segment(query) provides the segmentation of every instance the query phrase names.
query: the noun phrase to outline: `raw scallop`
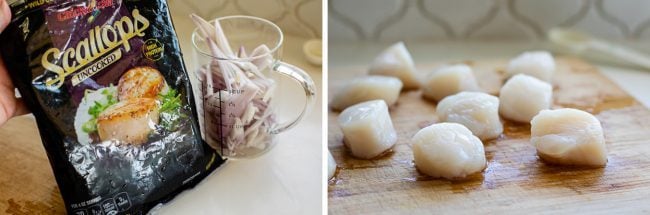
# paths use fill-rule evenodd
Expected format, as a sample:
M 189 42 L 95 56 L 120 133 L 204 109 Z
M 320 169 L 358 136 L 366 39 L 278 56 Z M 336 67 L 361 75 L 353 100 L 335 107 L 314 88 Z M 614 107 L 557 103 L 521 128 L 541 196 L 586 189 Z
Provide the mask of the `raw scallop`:
M 508 76 L 512 76 L 518 74 L 526 74 L 535 77 L 539 79 L 550 83 L 552 79 L 556 66 L 553 56 L 549 52 L 543 51 L 534 51 L 532 52 L 525 52 L 510 61 L 508 66 L 506 69 Z
M 358 158 L 369 159 L 376 157 L 391 148 L 395 143 L 397 139 L 397 135 L 392 123 L 386 103 L 381 100 L 372 100 L 349 107 L 342 112 L 338 118 L 338 122 L 343 132 L 345 144 L 349 147 L 353 155 Z
M 457 94 L 447 97 L 438 103 L 436 113 L 441 121 L 458 123 L 464 125 L 475 135 L 484 140 L 492 139 L 498 137 L 503 131 L 503 126 L 499 118 L 499 100 L 497 97 L 481 92 L 462 92 Z
M 607 151 L 605 145 L 605 141 L 602 127 L 598 119 L 589 113 L 577 109 L 565 108 L 566 109 L 548 110 L 542 110 L 531 122 L 531 142 L 537 149 L 537 153 L 540 158 L 549 163 L 567 165 L 590 166 L 604 166 L 607 161 Z
M 331 179 L 334 175 L 336 171 L 337 167 L 336 161 L 334 159 L 330 151 L 328 149 L 328 179 Z
M 418 170 L 423 173 L 437 178 L 456 179 L 464 178 L 468 175 L 482 171 L 486 166 L 486 159 L 483 145 L 479 138 L 473 135 L 470 130 L 460 124 L 454 123 L 438 123 L 422 129 L 415 134 L 411 140 L 415 164 Z
M 379 99 L 384 100 L 387 105 L 391 106 L 396 103 L 403 85 L 401 81 L 398 78 L 385 76 L 364 76 L 352 80 L 340 91 L 335 95 L 333 100 L 330 103 L 332 108 L 336 110 L 342 110 L 352 105 L 362 102 Z
M 462 91 L 479 91 L 479 87 L 471 68 L 469 66 L 462 64 L 442 67 L 427 75 L 423 84 L 423 96 L 426 98 L 438 101 L 447 96 L 455 94 Z
M 499 97 L 500 101 L 499 112 L 504 117 L 515 121 L 527 123 L 542 110 L 549 109 L 552 103 L 552 86 L 531 76 L 522 74 L 518 74 L 508 80 L 501 89 Z
M 370 66 L 369 74 L 374 75 L 392 76 L 398 78 L 402 81 L 404 89 L 416 89 L 420 87 L 420 85 L 414 63 L 410 54 L 406 48 L 403 42 L 398 42 L 386 49 L 376 57 Z

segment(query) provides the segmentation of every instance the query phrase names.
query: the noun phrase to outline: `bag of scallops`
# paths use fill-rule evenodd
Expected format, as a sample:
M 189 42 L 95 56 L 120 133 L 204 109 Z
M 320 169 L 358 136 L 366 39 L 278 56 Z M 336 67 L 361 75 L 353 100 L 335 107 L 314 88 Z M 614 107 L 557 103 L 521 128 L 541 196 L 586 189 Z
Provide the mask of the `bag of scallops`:
M 134 1 L 112 0 L 8 0 L 12 14 L 12 21 L 0 37 L 2 44 L 0 51 L 14 84 L 34 115 L 68 213 L 75 214 L 143 214 L 158 204 L 169 200 L 183 190 L 193 186 L 224 162 L 222 158 L 201 139 L 193 95 L 167 5 L 166 0 Z

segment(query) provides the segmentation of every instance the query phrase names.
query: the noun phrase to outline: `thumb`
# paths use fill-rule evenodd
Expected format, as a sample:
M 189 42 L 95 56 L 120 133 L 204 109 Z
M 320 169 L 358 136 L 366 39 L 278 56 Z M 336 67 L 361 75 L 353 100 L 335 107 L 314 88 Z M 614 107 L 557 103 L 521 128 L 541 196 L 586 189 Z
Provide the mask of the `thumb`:
M 11 12 L 9 6 L 6 1 L 7 0 L 0 0 L 0 32 L 4 31 L 4 30 L 9 23 L 11 19 Z

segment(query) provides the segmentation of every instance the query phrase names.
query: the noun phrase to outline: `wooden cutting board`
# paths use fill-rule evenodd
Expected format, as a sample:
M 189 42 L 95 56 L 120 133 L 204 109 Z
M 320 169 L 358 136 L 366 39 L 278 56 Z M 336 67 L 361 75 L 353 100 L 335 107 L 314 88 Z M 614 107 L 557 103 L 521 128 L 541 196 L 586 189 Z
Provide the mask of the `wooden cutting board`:
M 581 109 L 595 114 L 603 125 L 608 153 L 607 167 L 594 169 L 571 168 L 547 165 L 540 161 L 533 146 L 529 143 L 530 129 L 529 124 L 516 124 L 504 120 L 504 134 L 496 140 L 484 142 L 488 164 L 485 171 L 462 181 L 451 181 L 431 178 L 418 172 L 414 165 L 409 140 L 419 129 L 436 122 L 435 103 L 423 100 L 420 91 L 402 92 L 397 104 L 389 110 L 399 139 L 391 152 L 375 160 L 363 160 L 352 158 L 342 142 L 342 134 L 336 120 L 339 113 L 329 110 L 328 138 L 329 148 L 339 166 L 335 180 L 331 180 L 328 187 L 329 214 L 383 214 L 406 213 L 434 214 L 459 213 L 465 214 L 536 213 L 600 213 L 623 212 L 650 213 L 650 138 L 650 111 L 601 74 L 595 68 L 580 60 L 564 57 L 556 59 L 557 69 L 553 82 L 553 108 L 570 107 Z M 504 70 L 507 60 L 464 61 L 473 68 L 480 85 L 486 92 L 496 95 L 504 81 Z M 366 66 L 361 66 L 329 71 L 330 97 L 341 87 L 344 80 L 365 74 Z M 422 65 L 419 69 L 429 71 L 441 64 Z
M 38 214 L 64 214 L 65 210 L 62 199 L 38 132 L 33 116 L 20 116 L 12 119 L 0 128 L 0 214 L 23 214 L 27 215 Z

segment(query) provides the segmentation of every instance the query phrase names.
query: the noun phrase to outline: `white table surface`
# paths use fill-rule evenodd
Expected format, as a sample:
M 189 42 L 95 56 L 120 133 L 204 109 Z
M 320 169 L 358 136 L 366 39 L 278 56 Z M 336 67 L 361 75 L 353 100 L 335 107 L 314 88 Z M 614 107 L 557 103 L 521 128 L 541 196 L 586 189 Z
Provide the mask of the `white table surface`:
M 315 82 L 318 95 L 311 111 L 300 124 L 288 131 L 279 135 L 278 145 L 266 154 L 254 159 L 229 161 L 205 179 L 193 189 L 184 192 L 167 204 L 154 211 L 155 214 L 289 214 L 320 214 L 322 210 L 322 172 L 321 168 L 322 154 L 322 98 L 322 77 L 321 68 L 308 63 L 302 54 L 302 45 L 307 39 L 286 35 L 283 51 L 283 60 L 306 70 Z M 283 82 L 280 92 L 280 98 L 284 103 L 280 108 L 280 116 L 295 114 L 304 100 L 302 90 L 297 85 Z M 176 30 L 185 56 L 186 64 L 190 64 L 192 59 L 188 59 L 191 53 L 190 33 L 194 27 L 188 18 L 188 14 L 183 12 L 171 10 Z
M 497 58 L 509 59 L 524 51 L 535 50 L 539 49 L 552 51 L 556 54 L 560 54 L 552 45 L 542 42 L 518 41 L 448 41 L 444 42 L 406 42 L 406 45 L 415 61 L 416 65 L 420 62 L 451 61 Z M 650 107 L 650 71 L 622 64 L 617 61 L 608 62 L 596 61 L 600 58 L 586 57 L 587 61 L 596 66 L 599 70 L 647 107 Z M 385 48 L 391 43 L 349 42 L 329 43 L 329 70 L 334 72 L 338 68 L 368 64 L 373 60 L 375 56 Z M 646 53 L 650 54 L 650 42 L 627 42 L 619 41 L 619 43 Z

